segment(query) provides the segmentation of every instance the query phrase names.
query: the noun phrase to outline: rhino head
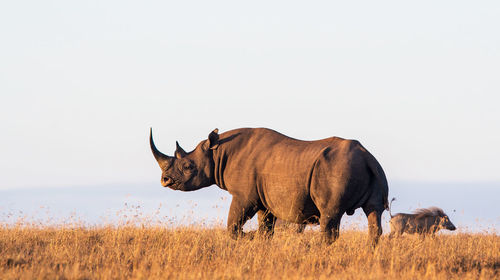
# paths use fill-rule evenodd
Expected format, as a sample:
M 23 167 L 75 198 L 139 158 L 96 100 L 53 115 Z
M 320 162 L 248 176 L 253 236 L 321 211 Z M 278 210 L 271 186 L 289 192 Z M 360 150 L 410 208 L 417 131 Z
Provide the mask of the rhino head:
M 161 179 L 162 186 L 170 188 L 174 190 L 188 191 L 192 191 L 215 184 L 214 177 L 214 162 L 212 154 L 219 144 L 219 140 L 218 129 L 213 130 L 209 135 L 207 140 L 201 141 L 194 150 L 188 153 L 182 149 L 178 142 L 176 142 L 176 150 L 173 157 L 161 153 L 156 147 L 154 143 L 151 128 L 150 133 L 150 144 L 152 152 L 160 167 L 162 172 Z

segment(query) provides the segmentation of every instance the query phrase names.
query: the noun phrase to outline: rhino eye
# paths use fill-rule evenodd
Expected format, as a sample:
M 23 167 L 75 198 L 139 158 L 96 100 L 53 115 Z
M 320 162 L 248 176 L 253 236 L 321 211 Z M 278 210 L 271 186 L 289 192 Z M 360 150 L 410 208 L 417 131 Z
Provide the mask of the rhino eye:
M 191 164 L 189 163 L 185 164 L 183 166 L 184 171 L 185 170 L 191 170 L 195 167 Z

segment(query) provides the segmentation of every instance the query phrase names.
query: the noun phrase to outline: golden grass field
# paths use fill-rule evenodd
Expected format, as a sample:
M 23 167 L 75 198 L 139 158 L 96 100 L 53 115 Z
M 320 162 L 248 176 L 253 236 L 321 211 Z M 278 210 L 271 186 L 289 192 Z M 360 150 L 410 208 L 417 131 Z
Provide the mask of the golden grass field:
M 319 232 L 308 230 L 303 234 L 296 234 L 292 230 L 278 229 L 272 240 L 257 236 L 254 240 L 244 239 L 236 241 L 229 238 L 224 229 L 218 227 L 209 229 L 195 226 L 171 229 L 151 226 L 90 227 L 58 226 L 54 227 L 4 226 L 0 228 L 0 279 L 278 279 L 462 279 L 500 279 L 500 236 L 486 233 L 467 234 L 463 233 L 439 234 L 432 238 L 422 238 L 412 236 L 390 239 L 384 234 L 375 250 L 368 246 L 367 232 L 342 229 L 339 241 L 329 246 L 322 244 Z

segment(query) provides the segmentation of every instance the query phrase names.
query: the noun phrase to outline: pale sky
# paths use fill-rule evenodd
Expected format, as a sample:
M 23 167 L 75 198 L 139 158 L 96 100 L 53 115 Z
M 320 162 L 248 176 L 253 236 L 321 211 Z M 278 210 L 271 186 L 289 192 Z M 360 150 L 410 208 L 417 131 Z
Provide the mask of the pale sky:
M 216 127 L 222 132 L 239 127 L 269 127 L 295 138 L 311 140 L 335 136 L 360 140 L 379 160 L 390 181 L 445 181 L 449 182 L 500 181 L 499 159 L 500 155 L 500 1 L 355 1 L 249 1 L 15 1 L 0 2 L 0 189 L 152 182 L 159 182 L 160 172 L 149 149 L 148 138 L 149 127 L 153 127 L 158 147 L 165 153 L 172 155 L 177 139 L 186 150 L 190 150 Z

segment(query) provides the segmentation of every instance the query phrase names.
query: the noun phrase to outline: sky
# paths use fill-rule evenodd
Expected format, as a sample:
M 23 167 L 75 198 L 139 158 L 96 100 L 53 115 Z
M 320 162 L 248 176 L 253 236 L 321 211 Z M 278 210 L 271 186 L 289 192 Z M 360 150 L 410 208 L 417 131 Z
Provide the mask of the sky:
M 148 140 L 149 127 L 153 128 L 158 149 L 172 155 L 177 139 L 185 150 L 191 150 L 216 127 L 222 132 L 241 127 L 269 127 L 295 138 L 311 140 L 335 136 L 359 140 L 381 163 L 390 182 L 500 182 L 499 164 L 500 152 L 500 34 L 500 3 L 496 1 L 313 1 L 19 1 L 0 2 L 0 190 L 120 184 L 157 183 L 159 188 L 160 171 L 150 152 Z

